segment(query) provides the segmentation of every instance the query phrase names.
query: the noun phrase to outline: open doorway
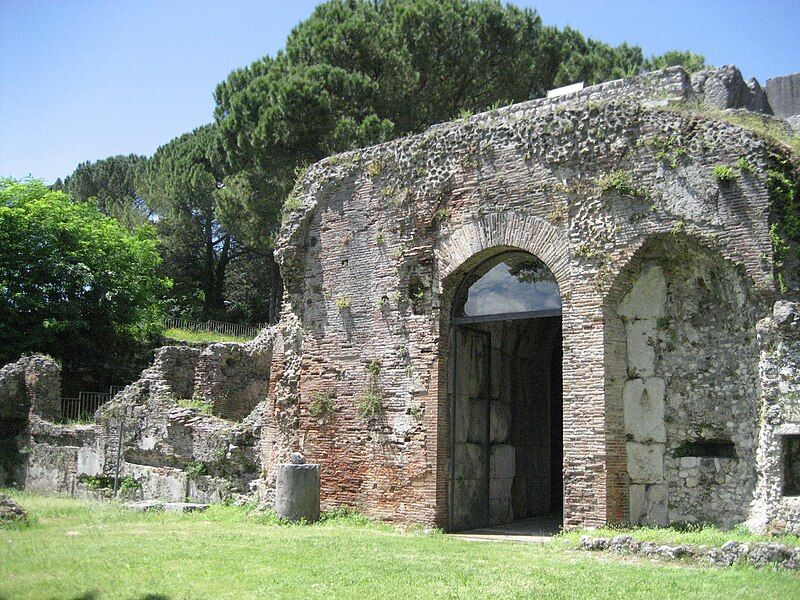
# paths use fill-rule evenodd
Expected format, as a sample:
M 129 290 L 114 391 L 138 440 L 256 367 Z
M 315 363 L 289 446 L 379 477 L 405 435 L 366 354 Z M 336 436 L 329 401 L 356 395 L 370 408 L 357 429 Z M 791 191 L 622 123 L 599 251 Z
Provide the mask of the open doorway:
M 455 531 L 497 526 L 517 525 L 525 519 L 560 525 L 562 521 L 563 491 L 561 298 L 555 279 L 549 269 L 536 257 L 526 252 L 510 251 L 489 258 L 468 274 L 455 295 L 452 316 L 451 376 L 452 456 L 450 487 L 450 529 Z

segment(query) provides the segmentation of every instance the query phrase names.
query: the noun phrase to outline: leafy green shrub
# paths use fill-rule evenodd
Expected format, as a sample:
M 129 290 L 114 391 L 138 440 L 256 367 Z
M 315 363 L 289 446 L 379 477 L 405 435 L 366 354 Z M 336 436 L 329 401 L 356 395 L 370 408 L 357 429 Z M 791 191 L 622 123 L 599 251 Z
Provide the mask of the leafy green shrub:
M 204 462 L 195 460 L 188 463 L 185 468 L 185 472 L 190 479 L 196 479 L 207 474 L 208 473 L 206 464 Z
M 179 407 L 193 409 L 199 411 L 201 414 L 210 415 L 212 414 L 212 405 L 210 401 L 205 400 L 198 396 L 195 396 L 190 399 L 179 399 L 176 401 Z
M 120 480 L 118 488 L 120 492 L 128 492 L 140 489 L 141 485 L 131 476 L 126 476 Z
M 775 257 L 775 265 L 777 285 L 781 293 L 786 293 L 790 287 L 787 278 L 791 279 L 793 271 L 796 277 L 800 262 L 800 168 L 791 156 L 771 155 L 774 164 L 767 172 L 767 184 L 770 194 L 770 201 L 778 220 L 771 224 L 769 232 Z
M 88 488 L 96 490 L 107 489 L 113 489 L 114 483 L 114 477 L 101 475 L 80 475 L 77 480 Z M 132 476 L 128 475 L 119 479 L 118 484 L 118 489 L 128 491 L 138 489 L 142 486 Z

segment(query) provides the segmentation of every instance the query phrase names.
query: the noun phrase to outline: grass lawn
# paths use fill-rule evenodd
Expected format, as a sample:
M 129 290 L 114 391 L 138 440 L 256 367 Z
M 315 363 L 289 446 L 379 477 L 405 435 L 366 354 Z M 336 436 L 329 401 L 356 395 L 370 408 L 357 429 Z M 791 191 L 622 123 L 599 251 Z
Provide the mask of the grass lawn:
M 247 342 L 253 338 L 220 334 L 215 332 L 198 332 L 175 328 L 168 328 L 163 333 L 164 337 L 178 341 L 187 342 Z
M 87 502 L 58 497 L 43 497 L 11 492 L 28 509 L 32 524 L 26 527 L 0 529 L 0 598 L 151 598 L 336 598 L 481 597 L 590 598 L 800 598 L 800 576 L 788 572 L 757 570 L 750 567 L 717 568 L 681 563 L 655 562 L 576 550 L 561 538 L 545 546 L 529 544 L 470 542 L 435 533 L 401 532 L 354 516 L 334 518 L 312 526 L 279 525 L 268 515 L 252 516 L 243 508 L 214 506 L 205 513 L 183 515 L 128 512 L 112 503 Z

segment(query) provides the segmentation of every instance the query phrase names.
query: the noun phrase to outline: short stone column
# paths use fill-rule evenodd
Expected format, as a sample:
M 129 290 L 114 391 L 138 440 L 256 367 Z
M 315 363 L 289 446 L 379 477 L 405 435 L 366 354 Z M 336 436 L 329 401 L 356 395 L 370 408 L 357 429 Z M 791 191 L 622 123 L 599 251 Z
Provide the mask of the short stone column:
M 318 521 L 320 514 L 320 468 L 318 464 L 306 464 L 302 454 L 295 452 L 291 458 L 293 463 L 277 465 L 275 508 L 278 517 L 290 521 L 297 521 L 304 520 L 308 522 Z

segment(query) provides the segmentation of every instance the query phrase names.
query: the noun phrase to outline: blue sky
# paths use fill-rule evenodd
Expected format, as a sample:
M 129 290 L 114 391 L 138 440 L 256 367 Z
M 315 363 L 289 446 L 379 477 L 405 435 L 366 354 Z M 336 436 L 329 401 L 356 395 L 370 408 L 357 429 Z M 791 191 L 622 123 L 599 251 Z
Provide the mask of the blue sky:
M 213 119 L 213 89 L 230 71 L 281 48 L 291 28 L 310 14 L 318 1 L 304 0 L 229 1 L 129 0 L 87 1 L 0 0 L 0 176 L 40 177 L 49 183 L 72 172 L 79 162 L 130 153 L 148 154 L 174 137 Z M 661 53 L 671 48 L 690 49 L 705 55 L 711 64 L 738 64 L 746 78 L 755 76 L 763 83 L 770 77 L 800 71 L 800 0 L 750 0 L 659 2 L 564 0 L 534 1 L 518 0 L 515 5 L 536 7 L 546 24 L 573 26 L 585 34 L 615 45 L 625 41 L 642 46 L 647 55 Z

